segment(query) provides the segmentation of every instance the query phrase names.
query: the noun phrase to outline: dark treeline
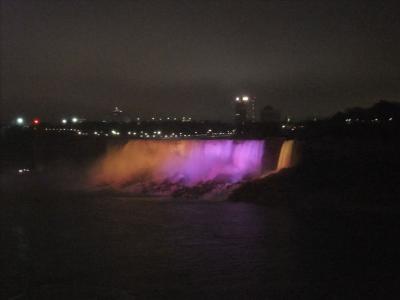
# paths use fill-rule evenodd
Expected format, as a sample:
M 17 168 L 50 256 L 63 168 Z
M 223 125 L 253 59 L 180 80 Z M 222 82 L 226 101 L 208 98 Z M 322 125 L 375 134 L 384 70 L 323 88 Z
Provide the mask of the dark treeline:
M 395 138 L 399 131 L 400 127 L 400 103 L 396 102 L 390 102 L 382 100 L 370 107 L 366 108 L 357 107 L 346 109 L 345 111 L 336 113 L 331 117 L 323 120 L 302 122 L 295 124 L 297 130 L 291 131 L 287 131 L 288 136 L 302 139 L 305 138 L 314 138 L 331 136 L 332 137 L 367 137 L 376 137 Z

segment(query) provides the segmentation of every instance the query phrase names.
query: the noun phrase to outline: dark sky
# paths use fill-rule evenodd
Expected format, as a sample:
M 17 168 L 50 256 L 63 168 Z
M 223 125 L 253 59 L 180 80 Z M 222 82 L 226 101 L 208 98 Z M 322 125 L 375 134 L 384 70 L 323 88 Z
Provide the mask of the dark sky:
M 161 115 L 190 115 L 195 118 L 229 120 L 232 114 L 232 101 L 236 94 L 245 92 L 257 97 L 258 110 L 267 103 L 286 113 L 300 118 L 316 115 L 325 116 L 350 106 L 371 104 L 378 99 L 400 100 L 400 12 L 395 1 L 300 1 L 210 1 L 206 0 L 170 1 L 166 0 L 154 1 L 93 1 L 53 0 L 43 1 L 1 0 L 1 76 L 2 116 L 6 119 L 22 114 L 29 116 L 37 115 L 47 119 L 76 114 L 92 118 L 101 118 L 117 104 L 131 116 L 150 116 L 152 112 Z

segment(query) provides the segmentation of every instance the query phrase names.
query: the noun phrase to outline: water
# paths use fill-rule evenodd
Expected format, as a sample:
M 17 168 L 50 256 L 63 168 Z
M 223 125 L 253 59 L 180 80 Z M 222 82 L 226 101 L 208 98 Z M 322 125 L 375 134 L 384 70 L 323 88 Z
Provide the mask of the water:
M 292 167 L 293 163 L 294 145 L 294 140 L 287 140 L 285 141 L 284 141 L 281 147 L 279 158 L 276 170 L 278 171 L 282 169 Z
M 385 212 L 368 212 L 356 213 L 352 210 L 309 210 L 301 208 L 270 208 L 245 203 L 190 201 L 173 201 L 160 198 L 146 199 L 55 193 L 40 197 L 25 196 L 24 200 L 8 209 L 3 207 L 2 214 L 3 247 L 2 254 L 5 264 L 2 273 L 7 293 L 16 295 L 27 290 L 34 292 L 49 286 L 64 292 L 73 288 L 79 291 L 88 288 L 126 292 L 140 299 L 171 298 L 230 298 L 249 299 L 350 298 L 360 295 L 366 298 L 378 295 L 388 298 L 397 285 L 396 276 L 399 246 L 396 247 L 398 218 L 397 214 Z

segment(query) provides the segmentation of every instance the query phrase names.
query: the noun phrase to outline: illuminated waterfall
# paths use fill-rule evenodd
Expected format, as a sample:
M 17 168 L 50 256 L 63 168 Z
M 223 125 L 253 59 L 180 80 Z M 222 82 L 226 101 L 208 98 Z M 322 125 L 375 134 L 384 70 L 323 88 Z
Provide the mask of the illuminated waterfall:
M 287 140 L 285 141 L 284 141 L 281 147 L 279 158 L 276 170 L 278 171 L 282 169 L 292 167 L 293 165 L 294 145 L 294 140 Z
M 102 160 L 92 170 L 92 181 L 98 185 L 107 185 L 118 187 L 141 182 L 170 183 L 179 183 L 183 185 L 190 186 L 203 182 L 214 180 L 233 183 L 248 177 L 261 175 L 264 150 L 264 141 L 260 140 L 202 140 L 156 141 L 134 140 L 121 147 L 110 150 Z

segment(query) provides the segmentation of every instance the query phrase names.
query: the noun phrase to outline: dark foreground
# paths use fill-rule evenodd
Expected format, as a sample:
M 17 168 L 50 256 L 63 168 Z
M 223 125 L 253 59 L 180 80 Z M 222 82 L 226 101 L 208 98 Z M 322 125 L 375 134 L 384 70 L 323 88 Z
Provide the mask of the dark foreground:
M 298 299 L 398 299 L 400 295 L 399 281 L 400 251 L 398 232 L 400 225 L 400 209 L 392 207 L 360 206 L 304 206 L 270 207 L 245 203 L 123 198 L 79 192 L 65 192 L 28 184 L 29 177 L 11 183 L 3 180 L 0 215 L 1 225 L 1 299 L 146 299 L 175 298 Z

